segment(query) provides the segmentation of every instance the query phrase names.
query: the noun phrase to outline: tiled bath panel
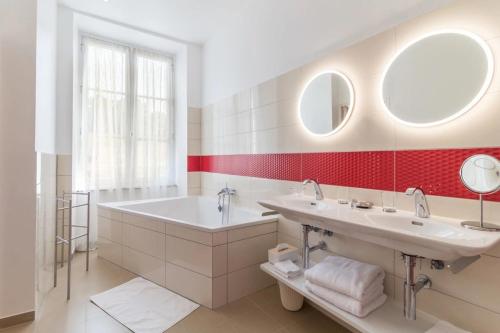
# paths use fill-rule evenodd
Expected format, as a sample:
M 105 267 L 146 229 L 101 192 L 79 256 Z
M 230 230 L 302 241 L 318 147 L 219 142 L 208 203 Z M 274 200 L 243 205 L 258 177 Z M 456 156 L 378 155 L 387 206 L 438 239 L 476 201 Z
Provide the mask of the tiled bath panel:
M 309 177 L 324 179 L 322 187 L 326 197 L 373 201 L 377 205 L 393 206 L 402 210 L 414 210 L 413 200 L 402 193 L 407 186 L 424 186 L 427 190 L 431 214 L 464 219 L 479 219 L 479 202 L 458 182 L 459 154 L 456 150 L 471 149 L 475 151 L 494 148 L 490 153 L 497 155 L 500 145 L 500 111 L 500 73 L 495 71 L 492 83 L 485 96 L 468 112 L 451 122 L 436 127 L 414 128 L 396 122 L 385 110 L 380 95 L 380 84 L 387 63 L 399 48 L 420 36 L 441 29 L 463 29 L 475 33 L 484 39 L 493 51 L 497 64 L 500 60 L 500 7 L 499 1 L 484 0 L 472 1 L 458 0 L 443 8 L 409 21 L 344 49 L 325 53 L 320 59 L 205 107 L 201 113 L 201 152 L 199 161 L 192 161 L 196 175 L 200 174 L 202 195 L 215 195 L 226 183 L 238 190 L 235 204 L 260 209 L 255 200 L 301 191 L 301 179 Z M 434 287 L 420 292 L 417 298 L 418 308 L 473 332 L 485 333 L 496 332 L 500 324 L 500 303 L 498 281 L 500 274 L 500 246 L 485 254 L 477 261 L 458 274 L 447 271 L 430 271 L 428 260 L 424 260 L 416 267 L 432 277 Z M 338 70 L 349 77 L 355 89 L 355 105 L 351 118 L 342 130 L 329 137 L 313 137 L 303 129 L 298 116 L 299 97 L 309 77 L 329 69 Z M 397 251 L 372 244 L 336 235 L 325 240 L 331 252 L 367 262 L 381 265 L 387 273 L 386 292 L 400 302 L 403 288 L 401 255 Z M 332 153 L 356 154 L 361 152 L 376 152 L 381 155 L 393 155 L 393 163 L 378 169 L 379 164 L 367 163 L 361 171 L 358 163 L 342 165 L 336 168 L 321 164 L 321 160 L 304 161 L 305 154 Z M 278 226 L 278 241 L 301 245 L 301 231 L 298 224 L 280 218 Z M 496 195 L 484 204 L 486 220 L 500 220 L 500 203 Z M 204 159 L 215 169 L 204 170 Z M 388 176 L 385 182 L 377 182 L 376 176 Z M 327 253 L 314 253 L 313 257 L 323 256 Z M 345 182 L 345 175 L 350 175 L 351 181 Z M 441 155 L 432 155 L 437 150 Z
M 99 236 L 99 256 L 130 271 L 182 295 L 209 308 L 217 308 L 274 284 L 275 280 L 261 271 L 259 265 L 267 260 L 267 250 L 277 244 L 277 222 L 273 222 L 223 231 L 205 232 L 179 225 L 168 224 L 164 222 L 141 216 L 119 212 L 109 209 L 99 208 L 98 232 Z

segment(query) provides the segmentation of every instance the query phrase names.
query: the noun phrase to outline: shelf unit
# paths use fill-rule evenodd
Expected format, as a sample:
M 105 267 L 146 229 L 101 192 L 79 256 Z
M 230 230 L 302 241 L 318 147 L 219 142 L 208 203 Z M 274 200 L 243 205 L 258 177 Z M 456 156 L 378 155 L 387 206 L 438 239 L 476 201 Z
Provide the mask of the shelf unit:
M 291 288 L 300 294 L 327 313 L 336 318 L 350 327 L 362 333 L 423 333 L 430 329 L 438 320 L 434 317 L 426 313 L 419 311 L 417 315 L 417 320 L 413 321 L 404 319 L 402 306 L 389 298 L 384 305 L 368 315 L 364 318 L 360 318 L 342 310 L 308 291 L 305 287 L 305 279 L 303 274 L 293 279 L 287 279 L 278 273 L 271 263 L 267 262 L 260 265 L 261 270 L 267 273 L 280 282 Z

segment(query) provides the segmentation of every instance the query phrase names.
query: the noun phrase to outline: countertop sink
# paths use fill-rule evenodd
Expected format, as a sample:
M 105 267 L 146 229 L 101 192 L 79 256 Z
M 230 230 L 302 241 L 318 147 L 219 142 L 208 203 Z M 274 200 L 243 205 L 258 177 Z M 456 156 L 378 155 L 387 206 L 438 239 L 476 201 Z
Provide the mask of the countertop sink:
M 306 224 L 322 228 L 330 231 L 395 249 L 407 254 L 425 257 L 430 259 L 449 260 L 478 255 L 486 252 L 500 242 L 500 233 L 472 230 L 461 227 L 461 220 L 436 216 L 428 218 L 418 218 L 412 212 L 404 211 L 399 211 L 395 213 L 386 213 L 379 207 L 374 207 L 370 209 L 353 209 L 348 205 L 342 205 L 332 200 L 326 200 L 316 201 L 313 197 L 297 195 L 287 195 L 257 202 L 264 207 L 277 211 L 287 218 L 301 224 Z

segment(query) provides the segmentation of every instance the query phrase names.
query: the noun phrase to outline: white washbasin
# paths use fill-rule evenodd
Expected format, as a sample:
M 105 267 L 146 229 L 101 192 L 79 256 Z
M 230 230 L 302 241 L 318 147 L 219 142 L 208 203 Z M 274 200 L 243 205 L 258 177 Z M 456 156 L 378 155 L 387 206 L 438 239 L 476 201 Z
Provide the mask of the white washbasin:
M 463 228 L 459 225 L 455 225 L 441 221 L 437 218 L 420 218 L 413 216 L 406 216 L 405 212 L 396 215 L 382 214 L 381 213 L 365 214 L 375 227 L 376 226 L 387 228 L 402 232 L 414 233 L 422 236 L 447 238 L 452 239 L 457 238 L 466 239 L 467 235 L 466 233 L 467 229 Z
M 453 260 L 463 257 L 479 255 L 487 251 L 500 242 L 500 233 L 471 230 L 461 227 L 461 220 L 434 216 L 427 218 L 417 218 L 412 212 L 400 211 L 393 213 L 385 213 L 378 206 L 368 210 L 358 209 L 351 209 L 349 205 L 341 205 L 332 200 L 325 200 L 317 202 L 314 198 L 306 196 L 290 195 L 277 197 L 272 199 L 259 201 L 261 205 L 269 209 L 275 210 L 287 218 L 298 223 L 312 225 L 341 234 L 398 250 L 407 254 L 425 257 L 430 259 Z
M 288 207 L 295 207 L 296 209 L 307 210 L 307 211 L 312 210 L 325 210 L 333 207 L 333 202 L 325 200 L 317 200 L 313 197 L 294 195 L 289 196 L 285 196 L 276 198 L 276 200 L 280 200 L 282 205 Z

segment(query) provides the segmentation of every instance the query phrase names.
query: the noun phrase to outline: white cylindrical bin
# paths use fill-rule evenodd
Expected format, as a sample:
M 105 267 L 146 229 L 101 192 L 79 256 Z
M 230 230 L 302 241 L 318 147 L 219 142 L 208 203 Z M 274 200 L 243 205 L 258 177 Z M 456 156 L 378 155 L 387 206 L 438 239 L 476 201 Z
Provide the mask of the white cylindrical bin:
M 298 311 L 302 308 L 303 304 L 304 297 L 300 294 L 291 288 L 284 284 L 280 282 L 278 282 L 279 287 L 280 291 L 280 296 L 282 305 L 286 310 L 293 311 Z

